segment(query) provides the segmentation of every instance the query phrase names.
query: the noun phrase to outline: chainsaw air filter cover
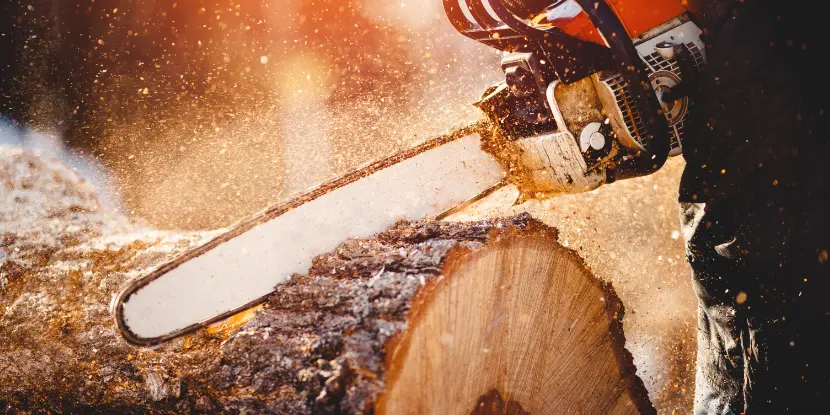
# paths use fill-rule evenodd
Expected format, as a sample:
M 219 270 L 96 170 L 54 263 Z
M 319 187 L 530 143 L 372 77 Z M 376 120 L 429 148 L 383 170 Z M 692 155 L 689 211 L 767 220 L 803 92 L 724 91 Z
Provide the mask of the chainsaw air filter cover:
M 660 101 L 663 113 L 667 119 L 672 156 L 681 154 L 685 122 L 691 103 L 690 98 L 681 92 L 695 79 L 706 64 L 704 45 L 700 38 L 701 30 L 683 15 L 666 23 L 645 34 L 644 39 L 636 45 L 637 50 L 644 61 L 651 85 Z M 611 92 L 615 104 L 608 107 L 609 116 L 613 121 L 620 139 L 633 148 L 644 148 L 645 127 L 640 110 L 632 98 L 628 84 L 619 72 L 611 71 L 602 71 L 601 80 Z

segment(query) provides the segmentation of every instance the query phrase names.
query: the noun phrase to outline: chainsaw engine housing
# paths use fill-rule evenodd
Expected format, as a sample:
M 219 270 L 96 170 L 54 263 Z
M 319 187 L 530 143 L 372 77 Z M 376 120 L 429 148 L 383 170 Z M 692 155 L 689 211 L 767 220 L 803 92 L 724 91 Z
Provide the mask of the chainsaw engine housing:
M 615 53 L 608 58 L 608 48 L 601 50 L 591 49 L 595 43 L 576 40 L 569 50 L 565 41 L 557 48 L 547 35 L 569 36 L 558 27 L 545 22 L 563 22 L 565 14 L 575 19 L 580 10 L 574 1 L 557 1 L 541 17 L 530 21 L 511 21 L 502 8 L 498 17 L 523 31 L 527 41 L 534 33 L 541 41 L 541 47 L 511 49 L 510 45 L 482 42 L 506 51 L 502 61 L 505 80 L 487 90 L 477 104 L 493 122 L 494 133 L 487 148 L 506 165 L 513 181 L 528 197 L 539 197 L 588 191 L 615 179 L 612 173 L 617 166 L 636 158 L 645 159 L 644 167 L 626 177 L 634 177 L 651 173 L 657 169 L 648 164 L 648 158 L 656 159 L 654 141 L 667 140 L 664 157 L 681 155 L 685 121 L 692 105 L 687 92 L 706 62 L 700 29 L 685 12 L 669 18 L 651 29 L 638 31 L 638 37 L 624 39 L 632 44 L 642 70 L 635 79 L 629 67 L 615 65 Z M 660 104 L 648 106 L 636 89 L 641 79 L 647 79 L 650 87 L 646 92 Z M 569 60 L 561 55 L 559 64 L 547 60 L 559 53 L 573 53 L 572 65 L 560 66 Z M 500 0 L 490 0 L 491 10 L 501 10 Z M 607 56 L 581 59 L 583 53 L 594 53 Z M 504 27 L 490 25 L 489 32 L 498 33 Z M 647 122 L 649 116 L 663 118 L 665 122 Z M 523 25 L 539 28 L 537 33 L 527 30 Z M 599 25 L 600 34 L 606 34 Z

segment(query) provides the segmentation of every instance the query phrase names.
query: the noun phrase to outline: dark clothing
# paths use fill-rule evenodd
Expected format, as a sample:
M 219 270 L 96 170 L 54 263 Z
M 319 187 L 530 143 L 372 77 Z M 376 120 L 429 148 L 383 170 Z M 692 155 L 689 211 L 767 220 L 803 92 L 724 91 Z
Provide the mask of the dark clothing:
M 685 168 L 680 187 L 681 217 L 696 294 L 700 299 L 695 414 L 814 413 L 827 410 L 830 389 L 827 342 L 830 317 L 830 220 L 830 112 L 828 86 L 822 75 L 827 69 L 819 64 L 827 55 L 823 31 L 830 23 L 806 1 L 744 0 L 709 43 L 708 64 L 695 97 L 684 146 Z

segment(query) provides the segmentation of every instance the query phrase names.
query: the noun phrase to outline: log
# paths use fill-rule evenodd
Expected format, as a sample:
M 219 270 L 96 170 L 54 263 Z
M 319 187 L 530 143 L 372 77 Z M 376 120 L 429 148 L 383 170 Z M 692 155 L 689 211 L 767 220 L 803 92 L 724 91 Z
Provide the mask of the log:
M 480 246 L 450 253 L 438 277 L 418 293 L 421 298 L 410 309 L 407 329 L 389 351 L 386 391 L 377 405 L 381 413 L 443 413 L 447 414 L 540 413 L 581 413 L 616 414 L 648 412 L 650 407 L 642 383 L 635 377 L 630 355 L 625 351 L 621 322 L 623 309 L 611 287 L 595 279 L 577 255 L 558 244 L 555 232 L 525 215 L 506 221 L 440 225 L 441 233 L 456 234 L 466 226 L 479 227 L 490 233 Z
M 655 413 L 625 347 L 622 328 L 623 308 L 612 287 L 594 277 L 577 254 L 558 243 L 555 230 L 525 215 L 504 219 L 464 223 L 432 222 L 402 223 L 371 239 L 346 241 L 333 252 L 317 257 L 311 270 L 279 286 L 264 306 L 188 337 L 153 349 L 131 347 L 119 337 L 107 307 L 112 294 L 125 282 L 212 236 L 208 233 L 173 233 L 148 230 L 100 208 L 89 188 L 69 170 L 26 153 L 0 150 L 0 200 L 11 205 L 1 208 L 0 247 L 0 403 L 7 412 L 181 413 L 508 414 L 565 413 L 610 414 Z
M 697 302 L 689 276 L 691 272 L 685 258 L 685 249 L 677 217 L 677 187 L 684 165 L 682 158 L 673 158 L 656 174 L 601 187 L 590 193 L 563 196 L 543 201 L 530 201 L 518 206 L 511 205 L 518 195 L 516 187 L 506 187 L 447 219 L 454 220 L 480 220 L 529 213 L 536 219 L 558 230 L 559 241 L 565 246 L 573 248 L 598 278 L 613 284 L 615 291 L 626 307 L 625 331 L 627 348 L 632 354 L 640 376 L 644 381 L 654 405 L 659 413 L 691 413 L 694 389 L 697 327 Z

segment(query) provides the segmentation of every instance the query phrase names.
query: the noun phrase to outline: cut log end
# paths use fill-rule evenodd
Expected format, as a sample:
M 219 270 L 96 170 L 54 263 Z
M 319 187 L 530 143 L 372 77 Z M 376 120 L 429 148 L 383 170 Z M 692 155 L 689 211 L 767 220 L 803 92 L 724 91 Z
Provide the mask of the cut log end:
M 507 229 L 481 246 L 448 255 L 440 275 L 420 290 L 407 317 L 408 327 L 387 344 L 387 370 L 386 387 L 376 406 L 377 412 L 383 414 L 477 414 L 602 413 L 610 414 L 647 413 L 652 411 L 643 384 L 635 375 L 630 355 L 625 351 L 621 326 L 622 306 L 611 288 L 592 276 L 580 258 L 557 242 L 555 232 L 530 220 L 524 229 Z

